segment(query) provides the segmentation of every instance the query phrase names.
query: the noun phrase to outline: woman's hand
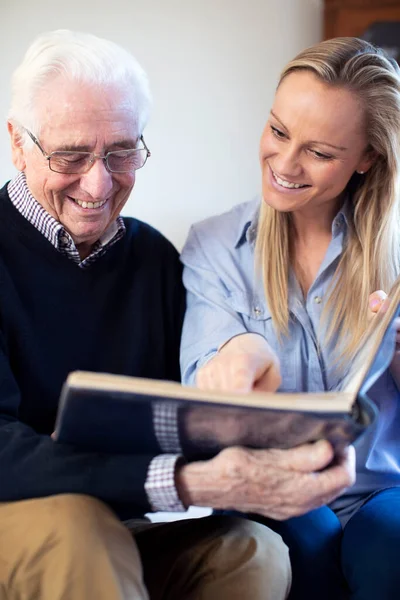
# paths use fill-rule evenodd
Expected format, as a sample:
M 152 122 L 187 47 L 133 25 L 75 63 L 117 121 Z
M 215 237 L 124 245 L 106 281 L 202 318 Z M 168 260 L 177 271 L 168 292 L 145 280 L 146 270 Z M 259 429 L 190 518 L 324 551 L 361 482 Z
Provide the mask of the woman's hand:
M 378 290 L 369 295 L 369 315 L 372 319 L 376 313 L 377 314 L 381 309 L 384 306 L 387 295 L 384 291 Z
M 390 366 L 390 370 L 399 390 L 400 388 L 400 318 L 396 318 L 394 321 L 394 326 L 396 330 L 396 343 L 393 358 Z M 371 318 L 381 310 L 384 311 L 387 306 L 387 302 L 385 302 L 387 298 L 387 294 L 381 290 L 372 293 L 369 298 L 369 309 Z
M 196 382 L 197 386 L 202 389 L 241 392 L 245 393 L 253 390 L 274 392 L 281 384 L 281 378 L 278 358 L 265 339 L 261 335 L 249 333 L 236 336 L 227 342 L 213 358 L 198 371 Z

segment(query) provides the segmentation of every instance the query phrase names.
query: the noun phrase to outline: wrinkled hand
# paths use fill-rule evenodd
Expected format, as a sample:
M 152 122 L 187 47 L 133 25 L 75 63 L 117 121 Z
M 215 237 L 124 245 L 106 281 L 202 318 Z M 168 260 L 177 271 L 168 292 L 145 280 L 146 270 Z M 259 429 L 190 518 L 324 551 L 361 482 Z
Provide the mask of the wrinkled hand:
M 234 337 L 224 345 L 218 353 L 203 367 L 198 370 L 196 382 L 197 386 L 202 389 L 241 392 L 245 393 L 252 390 L 267 391 L 274 391 L 281 385 L 281 379 L 278 358 L 263 337 L 257 334 L 248 333 Z
M 333 450 L 328 442 L 322 440 L 313 444 L 309 444 L 288 450 L 253 450 L 236 447 L 224 450 L 211 460 L 191 463 L 180 467 L 176 475 L 178 493 L 185 505 L 208 506 L 221 509 L 234 509 L 244 512 L 250 512 L 281 520 L 300 515 L 329 503 L 355 482 L 355 455 L 353 446 L 347 448 L 333 466 L 329 466 L 334 456 Z

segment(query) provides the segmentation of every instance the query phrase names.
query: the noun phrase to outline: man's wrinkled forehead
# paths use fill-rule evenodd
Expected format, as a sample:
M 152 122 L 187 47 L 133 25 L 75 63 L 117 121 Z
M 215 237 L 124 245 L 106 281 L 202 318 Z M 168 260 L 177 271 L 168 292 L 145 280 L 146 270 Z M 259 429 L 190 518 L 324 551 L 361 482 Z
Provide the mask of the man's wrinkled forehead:
M 81 127 L 86 124 L 118 123 L 120 127 L 125 127 L 130 130 L 137 127 L 137 112 L 135 108 L 134 96 L 129 89 L 110 85 L 97 85 L 64 80 L 66 78 L 58 77 L 49 82 L 41 89 L 36 98 L 36 116 L 41 129 L 69 126 Z

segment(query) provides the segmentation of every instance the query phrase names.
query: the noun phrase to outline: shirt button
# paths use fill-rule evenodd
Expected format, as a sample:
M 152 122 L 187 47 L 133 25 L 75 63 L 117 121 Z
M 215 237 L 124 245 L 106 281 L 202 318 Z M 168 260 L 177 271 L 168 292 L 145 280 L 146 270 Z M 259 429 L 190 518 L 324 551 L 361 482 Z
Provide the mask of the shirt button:
M 261 315 L 261 311 L 259 307 L 254 307 L 253 312 L 254 310 L 254 314 L 257 318 L 258 317 Z
M 314 302 L 318 304 L 320 304 L 322 302 L 322 298 L 319 296 L 315 296 L 314 298 Z

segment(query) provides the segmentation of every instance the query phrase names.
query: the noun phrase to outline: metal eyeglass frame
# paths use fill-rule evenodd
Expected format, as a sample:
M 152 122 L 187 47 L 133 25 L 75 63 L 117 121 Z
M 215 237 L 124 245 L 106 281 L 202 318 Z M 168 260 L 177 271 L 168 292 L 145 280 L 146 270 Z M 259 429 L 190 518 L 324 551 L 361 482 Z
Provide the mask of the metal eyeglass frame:
M 39 149 L 48 162 L 49 169 L 53 172 L 64 174 L 84 174 L 88 172 L 94 164 L 95 160 L 99 159 L 103 160 L 105 166 L 110 173 L 121 173 L 121 174 L 133 172 L 134 171 L 115 171 L 110 169 L 108 163 L 108 155 L 121 151 L 112 151 L 108 152 L 104 155 L 81 151 L 68 151 L 56 150 L 49 154 L 47 154 L 36 137 L 31 131 L 24 127 L 24 129 L 34 143 Z M 92 158 L 89 161 L 87 170 L 75 173 L 65 173 L 57 171 L 51 168 L 51 164 L 50 162 L 52 157 L 55 153 L 76 154 L 83 154 Z M 135 171 L 141 169 L 146 164 L 147 160 L 151 155 L 151 152 L 147 146 L 142 135 L 141 134 L 140 140 L 143 144 L 144 148 L 139 150 L 146 150 L 146 156 L 142 166 L 133 170 Z M 136 150 L 134 147 L 132 150 Z

